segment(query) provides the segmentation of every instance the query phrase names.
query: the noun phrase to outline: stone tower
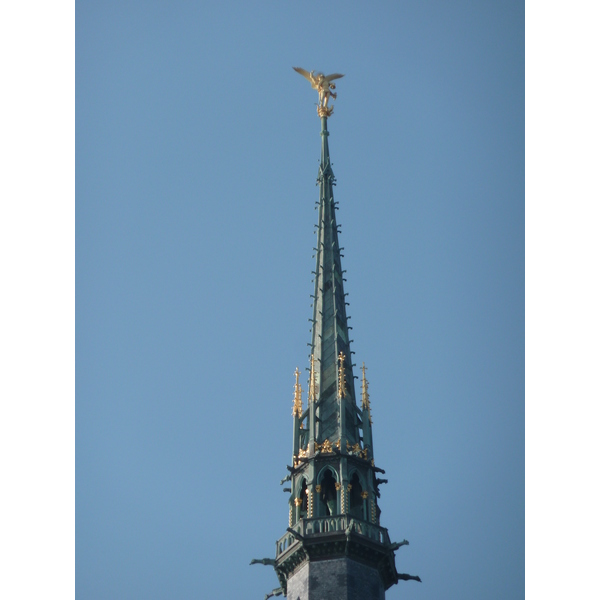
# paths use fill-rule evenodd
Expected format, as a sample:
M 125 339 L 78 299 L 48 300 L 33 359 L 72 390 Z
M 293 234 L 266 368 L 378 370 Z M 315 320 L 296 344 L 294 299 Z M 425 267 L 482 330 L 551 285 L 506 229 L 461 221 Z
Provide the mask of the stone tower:
M 306 408 L 303 402 L 298 368 L 293 403 L 293 452 L 289 475 L 281 482 L 289 481 L 289 522 L 286 532 L 276 543 L 276 558 L 253 561 L 273 565 L 281 586 L 266 597 L 284 594 L 291 600 L 384 600 L 385 590 L 402 579 L 421 580 L 417 577 L 398 573 L 395 564 L 395 550 L 409 542 L 392 543 L 387 530 L 380 525 L 379 484 L 385 482 L 377 476 L 385 472 L 375 465 L 368 386 L 363 363 L 361 393 L 357 404 L 348 321 L 344 289 L 344 282 L 333 189 L 335 182 L 329 152 L 327 120 L 333 109 L 323 104 L 320 90 L 318 110 L 321 122 L 321 160 L 318 174 L 319 210 L 312 320 L 312 334 Z M 295 69 L 308 78 L 314 75 Z

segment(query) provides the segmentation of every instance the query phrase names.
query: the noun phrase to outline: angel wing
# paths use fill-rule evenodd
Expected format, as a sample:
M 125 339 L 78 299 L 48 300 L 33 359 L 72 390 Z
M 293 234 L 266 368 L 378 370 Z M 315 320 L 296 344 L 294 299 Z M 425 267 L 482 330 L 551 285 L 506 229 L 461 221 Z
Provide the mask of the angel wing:
M 338 79 L 344 77 L 344 74 L 334 73 L 335 74 L 328 75 L 324 77 L 324 78 L 330 82 L 333 80 Z
M 317 89 L 317 88 L 314 77 L 313 78 L 312 74 L 301 68 L 297 67 L 293 67 L 293 69 L 297 72 L 302 75 L 310 82 L 313 89 Z

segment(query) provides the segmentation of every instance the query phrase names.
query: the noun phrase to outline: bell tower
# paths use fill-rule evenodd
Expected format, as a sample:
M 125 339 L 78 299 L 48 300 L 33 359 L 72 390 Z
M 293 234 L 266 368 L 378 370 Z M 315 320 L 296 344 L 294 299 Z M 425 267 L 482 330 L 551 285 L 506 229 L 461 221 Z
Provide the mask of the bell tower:
M 333 187 L 335 183 L 329 152 L 327 120 L 333 112 L 329 97 L 335 98 L 333 80 L 344 76 L 339 74 L 326 76 L 296 68 L 320 94 L 317 109 L 321 124 L 321 157 L 317 182 L 319 187 L 318 222 L 309 369 L 305 406 L 299 370 L 296 369 L 292 411 L 293 425 L 292 458 L 288 476 L 280 483 L 289 482 L 289 522 L 285 533 L 276 543 L 275 558 L 256 561 L 274 567 L 281 586 L 266 596 L 285 595 L 291 600 L 384 600 L 385 590 L 400 580 L 421 580 L 416 576 L 397 573 L 394 552 L 409 542 L 392 543 L 387 530 L 380 523 L 380 512 L 377 501 L 380 496 L 379 485 L 388 481 L 379 477 L 386 472 L 375 465 L 370 400 L 364 362 L 361 369 L 360 399 L 356 397 L 354 369 L 344 289 L 345 273 L 342 268 Z

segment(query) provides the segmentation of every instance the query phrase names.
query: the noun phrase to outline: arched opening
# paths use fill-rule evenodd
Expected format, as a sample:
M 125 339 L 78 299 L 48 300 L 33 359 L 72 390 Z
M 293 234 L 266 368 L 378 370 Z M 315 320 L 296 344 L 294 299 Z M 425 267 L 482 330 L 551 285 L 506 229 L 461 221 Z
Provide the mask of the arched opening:
M 301 483 L 296 488 L 291 500 L 291 511 L 292 524 L 297 523 L 300 519 L 307 518 L 308 508 L 307 485 L 306 479 L 302 477 Z
M 363 497 L 363 489 L 358 475 L 355 471 L 350 481 L 351 487 L 349 494 L 349 511 L 351 515 L 360 519 L 365 520 L 365 500 Z
M 325 516 L 332 516 L 338 514 L 337 503 L 337 498 L 336 479 L 331 469 L 327 468 L 323 473 L 320 479 L 320 491 L 319 495 L 320 501 L 320 515 Z
M 299 513 L 298 518 L 302 519 L 307 517 L 308 507 L 307 486 L 306 479 L 303 479 L 302 484 L 299 495 L 300 502 L 299 505 Z

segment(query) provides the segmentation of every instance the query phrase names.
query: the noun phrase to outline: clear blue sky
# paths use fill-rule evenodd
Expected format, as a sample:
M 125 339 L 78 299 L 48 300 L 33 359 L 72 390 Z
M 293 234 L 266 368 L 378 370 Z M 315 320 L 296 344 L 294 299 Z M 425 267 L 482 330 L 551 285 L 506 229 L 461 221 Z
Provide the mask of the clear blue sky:
M 293 369 L 307 367 L 316 173 L 320 149 L 316 95 L 291 66 L 345 73 L 329 126 L 354 342 L 355 362 L 369 367 L 376 458 L 390 482 L 382 488 L 382 522 L 394 540 L 411 542 L 397 552 L 397 570 L 420 575 L 424 583 L 402 582 L 385 595 L 391 599 L 502 600 L 524 597 L 524 2 L 461 1 L 347 2 L 80 2 L 76 6 L 76 578 L 78 600 L 225 598 L 260 599 L 278 583 L 271 567 L 249 566 L 250 559 L 274 556 L 274 543 L 287 527 L 287 501 L 279 485 L 291 457 Z

